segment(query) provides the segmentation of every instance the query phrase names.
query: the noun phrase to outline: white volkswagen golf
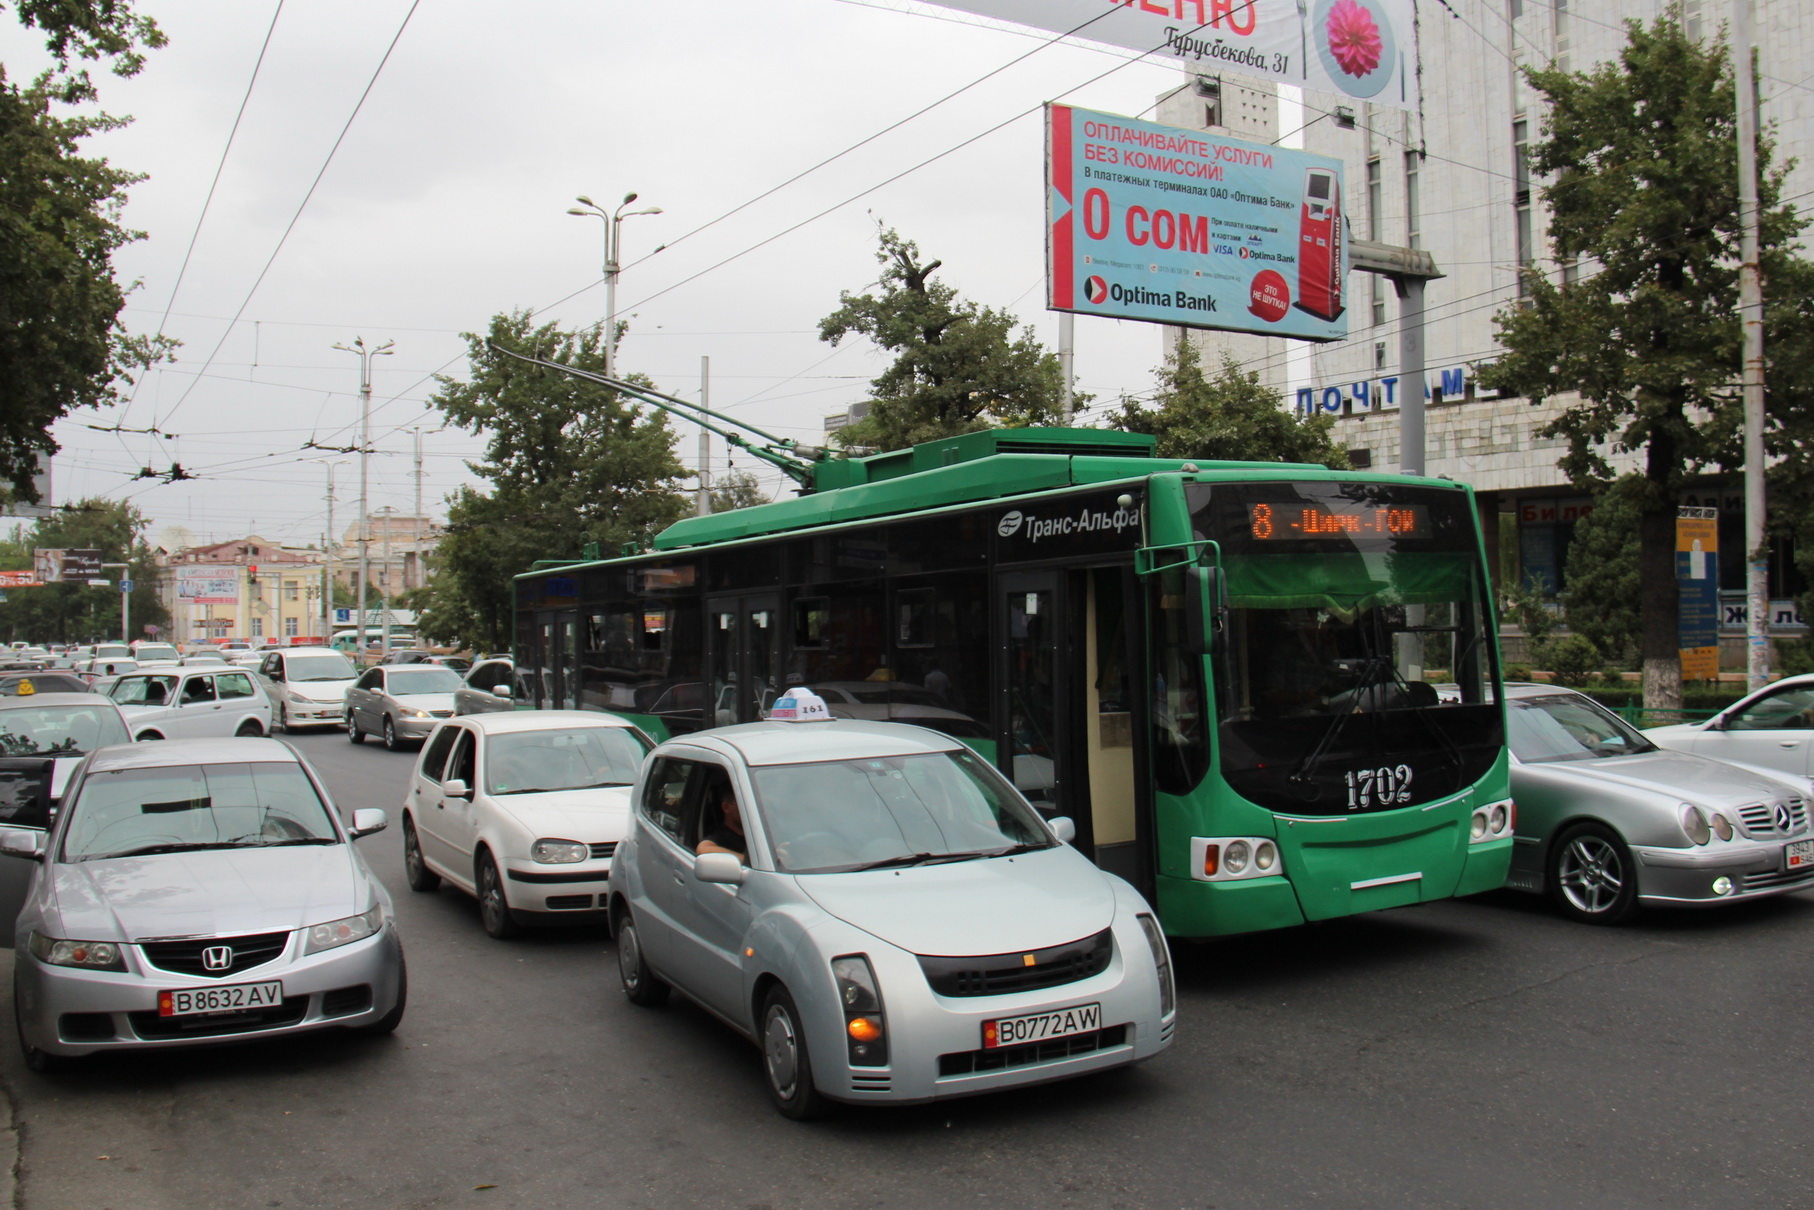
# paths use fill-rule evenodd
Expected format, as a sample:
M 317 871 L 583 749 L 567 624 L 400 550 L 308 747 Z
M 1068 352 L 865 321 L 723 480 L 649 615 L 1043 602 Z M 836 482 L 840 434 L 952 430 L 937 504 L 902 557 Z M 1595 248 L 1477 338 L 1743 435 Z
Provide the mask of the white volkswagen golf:
M 587 711 L 528 711 L 464 716 L 441 723 L 423 747 L 402 810 L 405 875 L 412 891 L 433 892 L 446 880 L 479 901 L 483 926 L 493 938 L 510 938 L 525 924 L 603 923 L 613 856 L 628 827 L 631 788 L 653 741 L 624 718 Z

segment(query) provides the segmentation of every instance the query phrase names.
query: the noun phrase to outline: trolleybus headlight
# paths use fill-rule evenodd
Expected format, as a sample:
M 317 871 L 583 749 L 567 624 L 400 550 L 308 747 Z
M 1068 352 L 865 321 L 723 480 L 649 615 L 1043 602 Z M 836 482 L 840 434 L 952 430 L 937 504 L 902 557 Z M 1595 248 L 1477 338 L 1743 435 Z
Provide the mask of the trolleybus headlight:
M 845 1015 L 849 1062 L 854 1066 L 879 1067 L 889 1063 L 885 1019 L 874 973 L 865 954 L 835 957 L 831 963 L 840 1005 Z
M 1489 830 L 1496 835 L 1501 833 L 1505 830 L 1508 820 L 1508 813 L 1504 804 L 1496 804 L 1490 808 L 1488 819 Z
M 1475 810 L 1472 815 L 1470 827 L 1470 840 L 1476 842 L 1485 839 L 1488 831 L 1487 813 L 1483 810 Z
M 1251 855 L 1251 848 L 1245 840 L 1235 840 L 1228 845 L 1223 858 L 1224 869 L 1231 875 L 1239 875 L 1247 869 Z
M 1160 986 L 1161 1008 L 1161 1018 L 1171 1016 L 1175 1010 L 1175 995 L 1168 943 L 1154 917 L 1143 912 L 1136 917 L 1153 955 Z
M 1733 826 L 1727 817 L 1719 813 L 1713 813 L 1711 820 L 1711 824 L 1714 834 L 1722 841 L 1728 841 L 1732 839 L 1734 832 Z
M 1683 802 L 1680 806 L 1681 824 L 1688 839 L 1697 846 L 1709 843 L 1712 833 L 1707 817 L 1700 808 Z
M 1278 862 L 1278 849 L 1271 841 L 1259 841 L 1255 849 L 1255 866 L 1262 871 L 1271 871 Z

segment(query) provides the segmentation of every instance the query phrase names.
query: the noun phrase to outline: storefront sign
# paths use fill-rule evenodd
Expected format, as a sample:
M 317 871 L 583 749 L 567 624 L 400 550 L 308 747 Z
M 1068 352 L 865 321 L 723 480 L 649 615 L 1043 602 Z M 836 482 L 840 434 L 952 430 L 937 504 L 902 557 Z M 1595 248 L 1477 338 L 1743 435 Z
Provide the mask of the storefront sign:
M 1398 409 L 1402 381 L 1398 374 L 1340 384 L 1300 387 L 1295 391 L 1295 411 L 1300 415 L 1323 413 L 1339 415 Z M 1497 393 L 1484 390 L 1476 384 L 1475 371 L 1477 367 L 1465 364 L 1428 371 L 1424 391 L 1427 402 L 1456 402 L 1464 399 L 1471 388 L 1478 398 L 1498 398 Z
M 1416 30 L 1411 0 L 932 0 L 942 6 L 1168 59 L 1199 75 L 1219 75 L 1224 71 L 1370 101 L 1375 106 L 1414 110 L 1418 103 Z
M 1048 305 L 1057 310 L 1189 327 L 1333 341 L 1348 335 L 1345 295 L 1347 261 L 1340 160 L 1061 105 L 1047 105 Z

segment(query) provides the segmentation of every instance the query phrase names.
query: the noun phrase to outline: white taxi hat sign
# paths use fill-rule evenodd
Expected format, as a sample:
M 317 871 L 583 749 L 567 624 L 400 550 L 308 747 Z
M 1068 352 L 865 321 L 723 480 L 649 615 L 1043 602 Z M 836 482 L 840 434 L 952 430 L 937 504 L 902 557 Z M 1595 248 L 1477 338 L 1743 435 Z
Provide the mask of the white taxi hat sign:
M 786 691 L 783 696 L 776 700 L 768 716 L 771 721 L 789 721 L 798 722 L 830 720 L 831 716 L 824 700 L 805 687 L 794 687 Z

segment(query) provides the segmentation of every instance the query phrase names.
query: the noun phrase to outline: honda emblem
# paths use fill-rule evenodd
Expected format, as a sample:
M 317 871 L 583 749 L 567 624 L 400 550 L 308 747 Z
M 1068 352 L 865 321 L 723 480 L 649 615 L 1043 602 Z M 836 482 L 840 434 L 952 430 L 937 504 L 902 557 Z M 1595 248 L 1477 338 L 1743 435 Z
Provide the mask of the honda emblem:
M 232 967 L 234 959 L 234 953 L 231 947 L 222 945 L 206 947 L 202 952 L 203 965 L 206 970 L 213 971 L 226 971 Z

